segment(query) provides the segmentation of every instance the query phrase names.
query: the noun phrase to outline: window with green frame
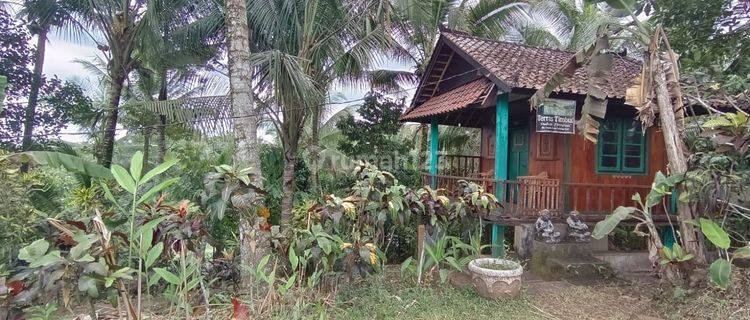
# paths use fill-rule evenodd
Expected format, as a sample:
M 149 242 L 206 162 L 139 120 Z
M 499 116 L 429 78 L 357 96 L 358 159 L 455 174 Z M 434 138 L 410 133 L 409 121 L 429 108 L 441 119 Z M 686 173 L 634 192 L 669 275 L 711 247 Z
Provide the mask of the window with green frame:
M 646 169 L 646 137 L 642 130 L 641 122 L 636 119 L 630 118 L 606 118 L 600 126 L 600 132 L 598 137 L 597 150 L 597 173 L 645 173 Z

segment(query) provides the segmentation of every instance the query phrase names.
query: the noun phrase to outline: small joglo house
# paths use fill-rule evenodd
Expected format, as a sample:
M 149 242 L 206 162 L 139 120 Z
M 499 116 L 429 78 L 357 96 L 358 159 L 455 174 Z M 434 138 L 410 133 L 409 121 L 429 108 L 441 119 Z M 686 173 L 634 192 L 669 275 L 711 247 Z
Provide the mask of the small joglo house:
M 647 194 L 656 172 L 666 170 L 667 160 L 663 138 L 657 125 L 643 131 L 634 107 L 624 103 L 626 90 L 633 85 L 641 70 L 640 62 L 621 56 L 615 57 L 610 76 L 602 86 L 607 96 L 606 116 L 600 123 L 598 143 L 594 144 L 578 134 L 575 127 L 585 98 L 588 79 L 585 68 L 578 69 L 573 77 L 564 81 L 536 111 L 530 107 L 529 98 L 549 80 L 575 53 L 566 51 L 533 47 L 515 43 L 489 40 L 443 29 L 433 54 L 409 107 L 401 117 L 401 121 L 428 124 L 430 128 L 429 172 L 424 173 L 424 183 L 451 192 L 459 180 L 472 181 L 495 193 L 502 206 L 497 213 L 483 218 L 493 222 L 493 243 L 501 242 L 508 227 L 516 227 L 516 241 L 520 228 L 532 226 L 541 209 L 549 209 L 554 222 L 562 222 L 569 211 L 577 210 L 585 222 L 592 225 L 621 205 L 629 206 L 634 204 L 631 198 L 634 193 Z M 480 138 L 480 149 L 470 156 L 439 153 L 438 126 L 456 126 L 475 129 Z M 668 221 L 663 209 L 653 217 L 656 222 Z M 594 247 L 606 249 L 606 238 L 604 243 Z

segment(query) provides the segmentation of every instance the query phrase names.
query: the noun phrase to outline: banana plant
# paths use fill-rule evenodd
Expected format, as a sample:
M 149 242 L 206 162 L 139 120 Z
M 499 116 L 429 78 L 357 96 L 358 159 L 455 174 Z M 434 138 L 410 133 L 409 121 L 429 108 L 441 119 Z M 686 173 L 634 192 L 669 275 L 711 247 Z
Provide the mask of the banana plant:
M 724 290 L 728 288 L 731 282 L 732 261 L 739 258 L 744 259 L 750 258 L 750 244 L 736 250 L 731 255 L 729 251 L 731 244 L 731 240 L 728 233 L 723 229 L 721 225 L 710 219 L 700 218 L 699 225 L 702 232 L 706 237 L 720 252 L 720 257 L 713 262 L 709 267 L 709 278 L 711 282 L 721 289 Z

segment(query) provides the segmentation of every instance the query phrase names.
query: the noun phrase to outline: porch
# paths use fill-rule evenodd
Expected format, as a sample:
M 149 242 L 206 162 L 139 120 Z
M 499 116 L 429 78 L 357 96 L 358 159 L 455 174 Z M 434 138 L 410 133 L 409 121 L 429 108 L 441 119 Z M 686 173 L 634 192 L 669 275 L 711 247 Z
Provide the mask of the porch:
M 584 222 L 591 224 L 601 221 L 618 206 L 636 206 L 631 198 L 636 192 L 645 198 L 650 190 L 650 186 L 644 185 L 626 185 L 562 182 L 560 180 L 547 178 L 544 173 L 536 176 L 525 176 L 519 177 L 515 180 L 497 180 L 477 172 L 464 171 L 463 175 L 440 174 L 432 175 L 428 173 L 422 173 L 423 184 L 445 190 L 446 195 L 455 196 L 458 181 L 463 180 L 476 183 L 491 192 L 497 195 L 501 207 L 493 213 L 481 216 L 483 220 L 509 226 L 534 223 L 538 217 L 539 210 L 549 209 L 553 221 L 562 223 L 570 211 L 577 210 Z M 654 211 L 653 219 L 658 224 L 667 224 L 669 220 L 663 206 Z M 464 160 L 478 158 L 477 156 L 446 155 L 440 158 L 453 159 L 457 164 L 459 159 Z M 455 172 L 461 172 L 461 168 L 450 165 L 446 171 Z

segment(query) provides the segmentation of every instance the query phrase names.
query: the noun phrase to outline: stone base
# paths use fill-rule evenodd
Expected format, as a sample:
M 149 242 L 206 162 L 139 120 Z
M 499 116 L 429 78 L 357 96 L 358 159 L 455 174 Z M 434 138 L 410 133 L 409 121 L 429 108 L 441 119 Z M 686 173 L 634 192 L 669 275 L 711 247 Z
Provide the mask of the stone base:
M 606 262 L 593 258 L 588 259 L 564 258 L 553 258 L 547 260 L 552 275 L 557 275 L 561 278 L 574 279 L 591 279 L 610 278 L 614 275 L 612 270 Z
M 604 237 L 600 239 L 596 239 L 592 237 L 591 239 L 590 237 L 590 248 L 592 251 L 599 252 L 604 252 L 609 250 L 609 241 L 608 237 Z
M 531 256 L 531 249 L 534 238 L 535 230 L 533 224 L 522 224 L 514 227 L 514 248 L 517 255 L 520 259 L 525 259 Z
M 576 279 L 586 279 L 608 277 L 612 274 L 611 269 L 606 262 L 597 259 L 592 256 L 590 243 L 583 243 L 565 242 L 552 244 L 534 240 L 530 268 L 531 272 L 545 280 Z
M 514 227 L 514 249 L 519 258 L 524 259 L 528 259 L 532 254 L 533 243 L 535 240 L 536 231 L 535 230 L 534 224 L 523 224 Z M 561 235 L 566 236 L 567 224 L 563 223 L 554 223 L 555 229 L 556 231 L 561 232 Z
M 651 264 L 648 255 L 648 251 L 642 251 L 622 252 L 610 251 L 608 252 L 594 252 L 593 254 L 596 258 L 606 262 L 618 273 L 624 273 L 643 272 L 647 273 L 652 272 Z

